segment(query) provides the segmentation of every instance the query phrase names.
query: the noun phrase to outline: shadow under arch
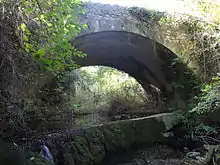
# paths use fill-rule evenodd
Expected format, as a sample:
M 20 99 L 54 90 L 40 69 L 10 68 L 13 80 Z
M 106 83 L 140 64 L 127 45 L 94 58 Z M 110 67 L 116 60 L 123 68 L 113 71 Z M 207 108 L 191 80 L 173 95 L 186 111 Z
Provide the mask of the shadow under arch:
M 152 85 L 158 88 L 161 92 L 164 98 L 171 100 L 178 95 L 178 99 L 187 99 L 192 91 L 192 84 L 188 84 L 189 80 L 193 77 L 192 75 L 185 65 L 179 60 L 177 55 L 167 48 L 161 44 L 155 41 L 141 35 L 129 32 L 123 31 L 106 31 L 102 32 L 99 32 L 81 35 L 73 39 L 72 43 L 75 48 L 82 51 L 88 55 L 83 58 L 81 58 L 74 56 L 73 59 L 78 64 L 81 66 L 92 66 L 97 65 L 113 67 L 126 73 L 133 77 L 142 85 L 145 90 L 149 90 L 149 87 Z M 182 89 L 173 87 L 174 82 L 176 83 L 180 83 Z

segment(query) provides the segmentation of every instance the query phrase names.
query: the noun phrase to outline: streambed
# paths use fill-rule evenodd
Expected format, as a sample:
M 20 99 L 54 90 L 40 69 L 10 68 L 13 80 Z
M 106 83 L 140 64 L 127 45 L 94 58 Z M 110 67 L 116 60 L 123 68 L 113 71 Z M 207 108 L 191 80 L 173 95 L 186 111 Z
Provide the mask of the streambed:
M 101 165 L 179 165 L 181 164 L 184 157 L 184 154 L 171 148 L 171 147 L 164 145 L 154 145 L 154 146 L 137 150 L 132 152 L 122 154 L 118 154 L 112 155 L 105 159 L 104 162 L 101 163 Z

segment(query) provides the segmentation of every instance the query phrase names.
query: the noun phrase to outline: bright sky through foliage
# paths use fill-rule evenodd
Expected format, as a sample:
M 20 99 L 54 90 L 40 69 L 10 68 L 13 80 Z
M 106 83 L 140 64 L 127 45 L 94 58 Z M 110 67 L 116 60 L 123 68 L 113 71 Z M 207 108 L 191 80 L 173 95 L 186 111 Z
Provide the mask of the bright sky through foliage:
M 172 10 L 176 9 L 177 6 L 182 6 L 180 1 L 174 0 L 87 0 L 87 1 L 99 3 L 108 4 L 124 6 L 128 6 L 129 7 L 134 6 L 143 7 L 147 8 L 154 9 L 162 11 L 167 10 Z
M 193 7 L 193 4 L 192 0 L 183 0 L 185 1 L 179 0 L 83 0 L 97 3 L 109 4 L 114 5 L 124 6 L 128 7 L 135 6 L 142 7 L 150 9 L 154 9 L 160 11 L 174 12 L 181 13 L 190 13 L 194 15 L 196 13 L 193 13 L 192 9 L 196 10 L 198 10 Z M 220 0 L 204 0 L 206 1 L 213 2 L 216 4 L 220 4 Z M 192 4 L 190 7 L 188 6 L 186 2 L 188 2 L 188 4 Z M 185 2 L 185 6 L 184 4 Z

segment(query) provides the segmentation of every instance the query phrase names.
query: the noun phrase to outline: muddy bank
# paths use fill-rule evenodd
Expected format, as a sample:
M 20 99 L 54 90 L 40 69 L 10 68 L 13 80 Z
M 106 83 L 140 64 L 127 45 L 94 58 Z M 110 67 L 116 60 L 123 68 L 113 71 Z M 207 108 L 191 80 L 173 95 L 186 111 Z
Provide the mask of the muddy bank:
M 133 150 L 133 152 L 126 153 L 122 154 L 118 154 L 107 158 L 99 165 L 180 165 L 182 161 L 184 158 L 184 154 L 175 150 L 168 146 L 164 145 L 155 145 L 150 147 L 137 150 Z
M 120 154 L 116 154 L 106 158 L 100 165 L 219 165 L 220 163 L 219 152 L 220 154 L 219 145 L 205 145 L 199 148 L 195 148 L 194 150 L 190 151 L 185 150 L 184 152 L 181 152 L 167 145 L 163 145 L 155 144 L 153 146 L 149 146 L 146 148 L 135 150 L 126 153 Z

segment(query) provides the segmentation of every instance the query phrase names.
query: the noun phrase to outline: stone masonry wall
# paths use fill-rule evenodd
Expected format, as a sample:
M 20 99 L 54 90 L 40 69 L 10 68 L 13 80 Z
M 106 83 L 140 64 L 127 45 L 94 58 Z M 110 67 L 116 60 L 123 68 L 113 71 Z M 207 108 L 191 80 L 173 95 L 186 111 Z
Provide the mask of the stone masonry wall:
M 115 6 L 109 5 L 99 4 L 92 3 L 85 4 L 85 14 L 80 17 L 80 23 L 87 24 L 88 28 L 81 33 L 85 34 L 104 31 L 124 31 L 136 33 L 154 40 L 162 44 L 178 55 L 184 56 L 187 52 L 186 47 L 188 45 L 189 39 L 188 34 L 179 26 L 174 24 L 171 26 L 167 24 L 160 24 L 161 18 L 166 17 L 167 13 L 158 12 L 156 11 L 144 10 L 132 8 L 127 8 L 114 5 Z

